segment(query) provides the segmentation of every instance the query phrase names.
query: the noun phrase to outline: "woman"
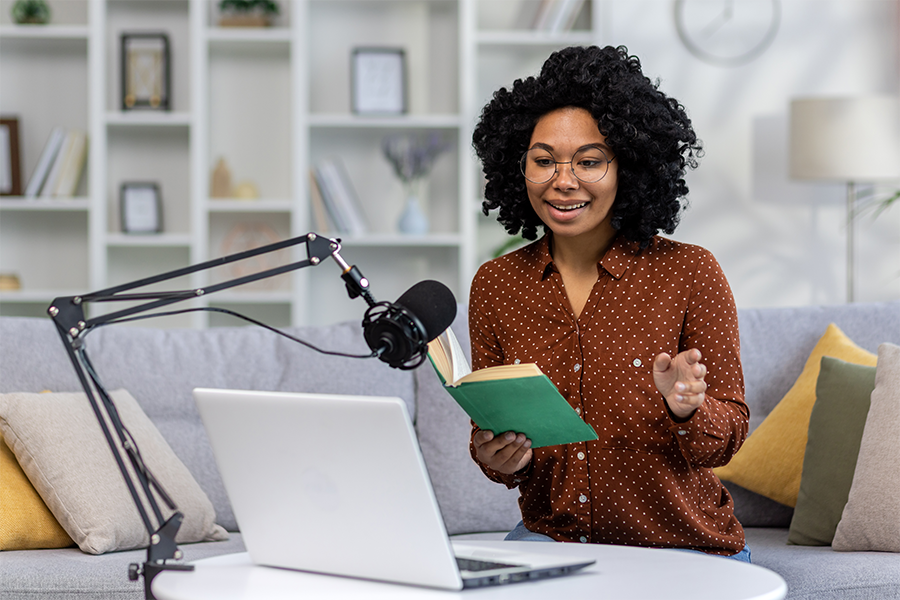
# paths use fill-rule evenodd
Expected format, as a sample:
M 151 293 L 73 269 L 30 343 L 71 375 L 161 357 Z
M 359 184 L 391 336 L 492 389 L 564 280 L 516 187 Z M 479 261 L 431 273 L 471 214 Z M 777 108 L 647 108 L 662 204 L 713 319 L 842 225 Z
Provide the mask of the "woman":
M 656 235 L 674 232 L 687 190 L 683 177 L 687 167 L 695 167 L 701 147 L 681 104 L 665 96 L 641 71 L 640 62 L 623 48 L 567 48 L 551 55 L 538 76 L 516 81 L 510 89 L 500 89 L 484 109 L 472 140 L 486 176 L 484 211 L 499 209 L 498 221 L 510 232 L 534 241 L 540 227 L 545 235 L 530 245 L 482 265 L 473 282 L 469 304 L 473 368 L 534 361 L 600 437 L 596 441 L 533 449 L 523 433 L 507 432 L 496 436 L 473 425 L 471 453 L 490 479 L 520 489 L 521 524 L 506 539 L 541 539 L 688 549 L 749 560 L 742 528 L 733 513 L 733 500 L 711 469 L 728 462 L 746 438 L 749 412 L 744 402 L 736 309 L 731 291 L 719 265 L 707 250 Z

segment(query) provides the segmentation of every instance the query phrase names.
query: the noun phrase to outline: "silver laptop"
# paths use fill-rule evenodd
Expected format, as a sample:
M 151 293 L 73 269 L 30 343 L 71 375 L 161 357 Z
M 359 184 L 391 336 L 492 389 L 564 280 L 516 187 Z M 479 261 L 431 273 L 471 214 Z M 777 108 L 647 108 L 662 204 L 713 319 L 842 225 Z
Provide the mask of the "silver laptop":
M 397 398 L 196 389 L 194 395 L 249 555 L 255 564 L 337 575 L 451 589 L 513 582 L 567 574 L 592 564 L 594 560 L 573 561 L 564 557 L 488 549 L 450 543 L 404 402 Z

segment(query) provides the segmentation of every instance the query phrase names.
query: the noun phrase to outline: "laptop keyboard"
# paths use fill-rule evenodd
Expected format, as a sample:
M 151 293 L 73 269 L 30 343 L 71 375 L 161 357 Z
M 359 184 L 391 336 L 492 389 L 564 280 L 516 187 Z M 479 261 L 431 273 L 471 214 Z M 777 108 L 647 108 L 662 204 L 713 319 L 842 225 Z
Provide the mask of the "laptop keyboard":
M 513 565 L 501 563 L 456 557 L 457 564 L 460 570 L 474 572 L 516 567 L 518 565 Z

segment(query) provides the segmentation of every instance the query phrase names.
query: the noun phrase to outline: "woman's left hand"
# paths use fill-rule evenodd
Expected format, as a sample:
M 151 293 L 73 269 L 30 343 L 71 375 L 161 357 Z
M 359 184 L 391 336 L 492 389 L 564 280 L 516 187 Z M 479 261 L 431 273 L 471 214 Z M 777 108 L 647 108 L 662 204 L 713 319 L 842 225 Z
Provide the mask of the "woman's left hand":
M 664 397 L 670 411 L 678 419 L 686 420 L 690 418 L 698 407 L 704 403 L 707 386 L 704 379 L 707 371 L 705 365 L 700 362 L 702 357 L 700 351 L 696 349 L 691 349 L 677 354 L 673 359 L 666 353 L 659 354 L 654 360 L 653 367 L 653 376 L 655 384 Z

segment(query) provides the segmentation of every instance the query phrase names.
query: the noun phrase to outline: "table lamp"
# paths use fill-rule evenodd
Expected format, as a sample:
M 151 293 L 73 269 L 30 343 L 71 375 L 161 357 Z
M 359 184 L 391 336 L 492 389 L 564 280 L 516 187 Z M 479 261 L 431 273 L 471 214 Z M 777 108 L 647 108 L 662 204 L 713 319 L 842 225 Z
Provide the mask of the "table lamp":
M 861 182 L 870 183 L 886 180 L 900 180 L 900 96 L 873 95 L 869 96 L 838 98 L 813 98 L 792 100 L 790 107 L 790 174 L 793 179 L 830 181 L 845 183 L 847 187 L 846 207 L 847 213 L 847 247 L 846 252 L 847 302 L 854 302 L 854 252 L 855 206 L 857 198 L 856 185 Z

